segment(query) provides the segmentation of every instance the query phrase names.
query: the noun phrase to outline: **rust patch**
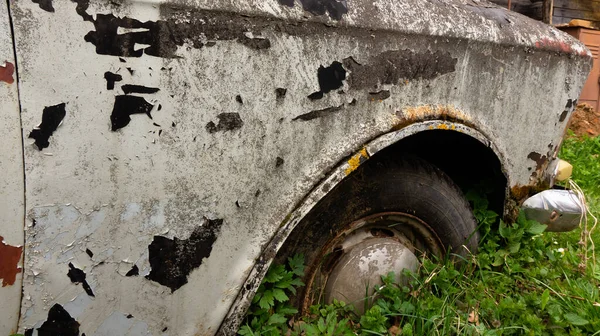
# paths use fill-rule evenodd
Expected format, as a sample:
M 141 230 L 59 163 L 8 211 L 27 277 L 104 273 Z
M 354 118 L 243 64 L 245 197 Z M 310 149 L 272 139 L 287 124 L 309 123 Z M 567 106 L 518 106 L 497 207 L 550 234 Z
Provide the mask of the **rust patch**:
M 363 163 L 367 160 L 369 159 L 369 155 L 365 148 L 362 148 L 358 153 L 353 156 L 347 161 L 348 165 L 348 167 L 345 171 L 346 176 L 350 175 L 353 171 L 354 171 Z
M 451 105 L 421 105 L 423 106 L 411 107 L 406 107 L 401 110 L 396 112 L 395 116 L 397 119 L 394 126 L 394 130 L 399 130 L 413 123 L 431 120 L 441 120 L 453 122 L 458 122 L 472 128 L 476 128 L 470 120 L 470 117 L 458 109 Z M 455 125 L 454 127 L 443 124 L 437 127 L 440 129 L 450 129 L 455 130 Z
M 5 65 L 4 66 L 0 66 L 0 80 L 9 84 L 13 84 L 14 82 L 13 73 L 14 75 L 14 64 L 11 63 L 7 61 L 5 61 Z
M 536 152 L 532 152 L 526 157 L 536 162 L 536 171 L 540 171 L 547 162 L 548 160 L 546 155 L 542 155 Z
M 5 243 L 2 236 L 0 236 L 0 277 L 2 280 L 2 287 L 10 286 L 14 284 L 16 280 L 16 275 L 23 270 L 18 266 L 19 261 L 20 261 L 23 248 L 19 247 L 12 246 Z
M 519 203 L 529 197 L 529 196 L 534 194 L 533 187 L 529 185 L 516 185 L 510 189 L 511 193 L 511 198 L 512 198 Z
M 532 196 L 537 193 L 541 192 L 550 188 L 548 181 L 538 180 L 536 183 L 528 185 L 522 185 L 518 184 L 510 188 L 510 197 L 507 201 L 506 206 L 506 215 L 510 217 L 504 217 L 509 218 L 516 219 L 519 213 L 521 204 L 528 198 Z
M 534 185 L 514 185 L 510 190 L 510 197 L 506 199 L 503 218 L 505 222 L 515 222 L 517 219 L 521 210 L 521 206 L 524 201 L 528 198 L 536 193 L 536 192 L 541 191 L 540 188 Z
M 519 205 L 528 198 L 538 193 L 548 189 L 550 186 L 547 181 L 540 180 L 533 184 L 523 185 L 518 184 L 510 188 L 510 198 L 514 201 Z

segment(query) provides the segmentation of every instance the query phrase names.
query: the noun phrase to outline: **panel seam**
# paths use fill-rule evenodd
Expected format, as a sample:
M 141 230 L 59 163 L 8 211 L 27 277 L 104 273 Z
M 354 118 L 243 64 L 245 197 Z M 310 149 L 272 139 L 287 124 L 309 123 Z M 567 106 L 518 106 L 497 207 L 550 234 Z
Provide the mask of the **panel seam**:
M 21 144 L 22 163 L 23 171 L 23 212 L 22 225 L 24 233 L 22 242 L 23 250 L 23 264 L 21 268 L 22 275 L 21 278 L 21 295 L 19 305 L 19 311 L 17 321 L 17 331 L 21 320 L 21 311 L 22 301 L 24 296 L 23 289 L 25 266 L 26 240 L 25 236 L 26 214 L 26 186 L 25 163 L 25 155 L 24 138 L 22 116 L 21 93 L 20 87 L 19 64 L 17 57 L 17 49 L 15 31 L 13 22 L 11 0 L 6 0 L 11 36 L 13 47 L 13 54 L 15 70 L 15 80 L 17 87 L 17 100 L 18 106 Z

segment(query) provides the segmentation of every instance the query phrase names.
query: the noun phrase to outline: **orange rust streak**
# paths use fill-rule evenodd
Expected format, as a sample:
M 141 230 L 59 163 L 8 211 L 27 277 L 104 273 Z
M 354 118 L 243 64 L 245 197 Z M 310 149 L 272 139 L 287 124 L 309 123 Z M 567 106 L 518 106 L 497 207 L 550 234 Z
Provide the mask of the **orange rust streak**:
M 0 81 L 3 81 L 9 84 L 15 83 L 14 82 L 14 77 L 13 79 L 14 70 L 14 66 L 13 64 L 9 62 L 5 62 L 5 66 L 0 66 Z
M 0 236 L 0 278 L 3 279 L 2 283 L 2 287 L 9 286 L 14 284 L 16 280 L 16 275 L 21 272 L 21 268 L 17 266 L 21 258 L 22 251 L 23 247 L 17 247 L 6 244 L 3 240 L 3 236 Z
M 526 198 L 533 194 L 533 187 L 531 186 L 525 185 L 516 185 L 511 188 L 511 197 L 517 201 L 518 202 L 524 201 Z
M 469 116 L 458 109 L 451 105 L 420 105 L 422 106 L 410 107 L 406 107 L 395 113 L 396 121 L 394 127 L 395 130 L 401 129 L 413 123 L 430 120 L 440 120 L 452 122 L 459 122 L 471 127 L 476 128 L 472 123 Z M 454 130 L 457 127 L 447 126 Z

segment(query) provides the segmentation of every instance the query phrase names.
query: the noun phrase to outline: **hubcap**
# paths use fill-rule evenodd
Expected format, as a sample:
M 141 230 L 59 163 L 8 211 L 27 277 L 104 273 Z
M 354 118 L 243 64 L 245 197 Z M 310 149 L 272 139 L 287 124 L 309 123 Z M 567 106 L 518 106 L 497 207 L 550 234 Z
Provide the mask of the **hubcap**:
M 408 214 L 396 212 L 388 212 L 374 215 L 364 218 L 353 223 L 333 238 L 322 251 L 321 263 L 313 268 L 313 273 L 307 285 L 308 294 L 305 299 L 304 309 L 316 301 L 330 303 L 334 300 L 342 301 L 353 304 L 357 313 L 363 313 L 366 306 L 365 301 L 373 294 L 374 286 L 382 284 L 381 277 L 394 271 L 397 282 L 406 281 L 402 277 L 402 270 L 407 269 L 416 271 L 419 264 L 417 256 L 425 252 L 442 256 L 443 246 L 433 231 L 426 223 L 414 216 Z
M 395 271 L 396 280 L 400 280 L 400 272 L 404 269 L 416 271 L 418 264 L 418 260 L 414 253 L 401 243 L 391 238 L 383 238 L 381 239 L 370 239 L 357 244 L 344 254 L 332 271 L 327 281 L 325 290 L 326 296 L 326 302 L 330 303 L 334 300 L 357 303 L 364 299 L 375 284 L 381 284 L 381 276 Z M 358 303 L 357 308 L 362 307 Z

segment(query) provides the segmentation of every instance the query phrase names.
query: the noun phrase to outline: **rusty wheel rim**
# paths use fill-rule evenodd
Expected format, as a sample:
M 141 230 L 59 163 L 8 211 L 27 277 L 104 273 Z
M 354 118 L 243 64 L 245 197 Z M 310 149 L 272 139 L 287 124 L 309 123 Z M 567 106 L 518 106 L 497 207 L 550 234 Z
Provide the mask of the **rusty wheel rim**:
M 385 253 L 399 253 L 404 260 L 389 260 L 394 267 L 408 263 L 412 259 L 427 253 L 438 257 L 444 255 L 445 249 L 440 239 L 429 225 L 414 215 L 401 212 L 385 212 L 371 215 L 350 223 L 345 229 L 339 232 L 323 247 L 312 265 L 308 265 L 307 283 L 304 297 L 302 301 L 302 311 L 307 312 L 309 307 L 315 303 L 320 303 L 332 298 L 336 298 L 337 294 L 332 294 L 331 291 L 343 292 L 330 283 L 332 274 L 343 278 L 348 272 L 344 273 L 345 269 L 339 270 L 340 262 L 348 261 L 349 267 L 357 266 L 352 264 L 358 253 L 385 248 Z M 371 276 L 380 277 L 380 274 L 376 273 Z

